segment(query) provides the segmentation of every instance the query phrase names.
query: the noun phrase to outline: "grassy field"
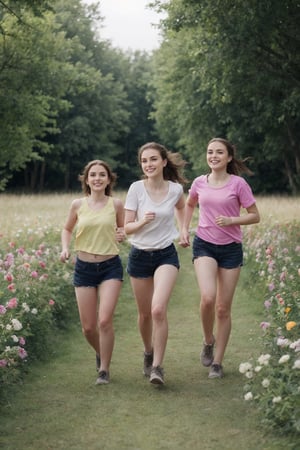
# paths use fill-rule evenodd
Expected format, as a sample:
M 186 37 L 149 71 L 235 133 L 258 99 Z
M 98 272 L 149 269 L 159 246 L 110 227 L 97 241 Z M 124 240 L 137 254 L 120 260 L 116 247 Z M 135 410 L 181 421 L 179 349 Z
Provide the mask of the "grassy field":
M 124 285 L 116 313 L 116 342 L 111 369 L 111 383 L 107 386 L 95 386 L 94 354 L 81 335 L 79 322 L 75 323 L 69 333 L 53 339 L 56 355 L 44 363 L 35 364 L 25 379 L 25 383 L 16 387 L 14 394 L 1 410 L 0 415 L 1 424 L 0 447 L 6 450 L 73 450 L 124 449 L 135 450 L 170 449 L 175 450 L 191 448 L 202 450 L 276 450 L 297 448 L 290 440 L 269 434 L 260 426 L 258 413 L 243 399 L 244 379 L 238 371 L 239 364 L 255 354 L 261 343 L 257 332 L 262 316 L 261 299 L 249 285 L 249 275 L 250 267 L 244 266 L 233 306 L 233 331 L 224 362 L 226 377 L 221 380 L 208 380 L 206 369 L 199 364 L 199 353 L 202 340 L 198 309 L 199 297 L 189 249 L 179 249 L 181 264 L 180 274 L 169 308 L 169 340 L 165 359 L 166 385 L 162 388 L 153 387 L 142 375 L 142 347 L 136 324 L 136 311 L 128 280 L 125 276 Z M 61 228 L 73 195 L 43 196 L 18 196 L 0 195 L 1 233 L 12 236 L 18 228 L 41 226 L 46 223 Z M 299 199 L 287 198 L 257 198 L 263 221 L 300 221 Z

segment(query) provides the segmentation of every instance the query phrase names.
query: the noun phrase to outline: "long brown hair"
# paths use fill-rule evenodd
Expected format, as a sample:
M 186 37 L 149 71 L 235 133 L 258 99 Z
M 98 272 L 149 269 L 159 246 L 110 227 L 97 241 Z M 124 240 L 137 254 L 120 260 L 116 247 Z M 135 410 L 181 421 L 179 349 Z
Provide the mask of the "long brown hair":
M 84 167 L 82 175 L 81 173 L 78 178 L 81 183 L 82 188 L 83 192 L 87 197 L 91 194 L 91 190 L 89 185 L 86 182 L 88 178 L 89 172 L 92 166 L 95 165 L 103 166 L 104 168 L 107 172 L 110 183 L 106 186 L 105 190 L 105 194 L 108 196 L 112 196 L 112 189 L 114 185 L 117 178 L 116 174 L 112 171 L 108 164 L 101 160 L 92 160 Z
M 144 150 L 151 149 L 155 150 L 159 152 L 162 159 L 167 161 L 166 165 L 163 169 L 163 179 L 183 184 L 188 183 L 183 174 L 183 170 L 186 164 L 186 161 L 184 161 L 179 153 L 174 153 L 170 151 L 163 145 L 155 142 L 148 142 L 139 148 L 138 155 L 138 160 L 141 165 L 142 152 L 143 154 Z
M 227 164 L 227 172 L 230 174 L 239 175 L 243 173 L 245 173 L 248 175 L 253 175 L 253 173 L 245 164 L 245 162 L 249 160 L 251 158 L 248 157 L 242 160 L 236 158 L 236 149 L 235 145 L 234 145 L 227 140 L 223 138 L 214 138 L 209 141 L 208 145 L 211 143 L 215 142 L 219 142 L 223 144 L 226 148 L 228 152 L 228 155 L 232 157 L 231 161 Z

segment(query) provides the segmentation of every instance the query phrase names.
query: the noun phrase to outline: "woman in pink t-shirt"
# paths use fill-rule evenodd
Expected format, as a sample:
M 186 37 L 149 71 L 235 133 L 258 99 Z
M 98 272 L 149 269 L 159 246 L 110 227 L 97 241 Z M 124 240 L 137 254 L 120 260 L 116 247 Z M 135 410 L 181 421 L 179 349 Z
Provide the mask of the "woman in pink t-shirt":
M 189 228 L 195 206 L 199 204 L 199 217 L 197 229 L 193 242 L 193 261 L 201 296 L 200 307 L 200 312 L 204 337 L 203 348 L 200 355 L 200 360 L 204 366 L 210 367 L 209 378 L 220 378 L 224 376 L 222 364 L 231 329 L 231 309 L 233 297 L 243 263 L 242 235 L 240 226 L 258 223 L 260 219 L 258 210 L 250 187 L 246 181 L 238 175 L 244 172 L 250 174 L 250 170 L 246 167 L 243 161 L 236 159 L 234 146 L 226 140 L 221 138 L 214 138 L 208 143 L 207 152 L 207 162 L 211 173 L 196 178 L 193 182 L 186 202 L 184 223 L 181 234 L 181 245 L 186 247 L 190 245 Z M 240 215 L 240 208 L 246 209 L 246 214 Z M 214 334 L 214 327 L 216 321 L 216 334 Z

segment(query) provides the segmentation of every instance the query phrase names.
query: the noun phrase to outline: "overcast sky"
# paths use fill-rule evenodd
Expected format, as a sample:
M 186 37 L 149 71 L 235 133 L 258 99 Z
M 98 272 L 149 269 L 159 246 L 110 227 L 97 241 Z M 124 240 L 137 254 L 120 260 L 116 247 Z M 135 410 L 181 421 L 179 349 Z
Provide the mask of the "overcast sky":
M 146 7 L 150 0 L 100 0 L 100 11 L 102 16 L 104 16 L 104 26 L 101 30 L 101 37 L 111 40 L 113 46 L 119 47 L 124 50 L 132 49 L 133 50 L 141 50 L 150 51 L 159 47 L 159 34 L 156 28 L 150 24 L 159 22 L 159 16 L 152 10 Z M 81 0 L 85 3 L 95 3 L 96 0 Z

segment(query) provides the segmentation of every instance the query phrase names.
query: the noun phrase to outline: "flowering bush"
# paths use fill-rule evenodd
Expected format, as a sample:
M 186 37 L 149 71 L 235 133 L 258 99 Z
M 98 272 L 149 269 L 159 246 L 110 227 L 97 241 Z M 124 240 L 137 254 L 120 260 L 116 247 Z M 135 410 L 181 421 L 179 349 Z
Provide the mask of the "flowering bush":
M 18 232 L 14 241 L 6 242 L 4 236 L 0 236 L 0 388 L 16 381 L 21 375 L 29 361 L 43 357 L 50 345 L 49 341 L 54 328 L 60 328 L 66 324 L 67 318 L 74 309 L 74 294 L 71 282 L 71 269 L 59 262 L 59 234 L 52 229 L 45 228 L 34 231 L 27 229 Z
M 282 433 L 300 434 L 300 291 L 300 269 L 299 265 L 300 248 L 299 241 L 300 233 L 298 223 L 289 225 L 277 225 L 266 231 L 260 231 L 260 236 L 253 236 L 252 230 L 246 240 L 248 256 L 255 255 L 258 292 L 264 291 L 262 302 L 264 308 L 265 318 L 260 324 L 264 346 L 263 353 L 254 360 L 241 363 L 239 370 L 247 379 L 244 397 L 245 401 L 255 401 L 262 413 L 264 423 Z

